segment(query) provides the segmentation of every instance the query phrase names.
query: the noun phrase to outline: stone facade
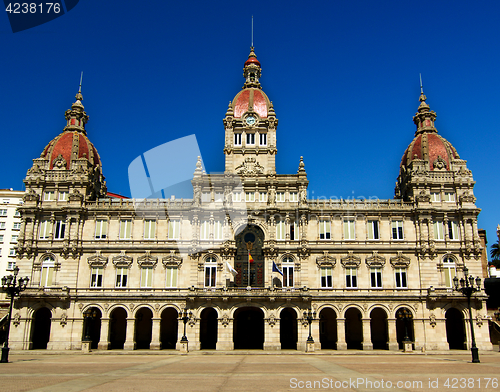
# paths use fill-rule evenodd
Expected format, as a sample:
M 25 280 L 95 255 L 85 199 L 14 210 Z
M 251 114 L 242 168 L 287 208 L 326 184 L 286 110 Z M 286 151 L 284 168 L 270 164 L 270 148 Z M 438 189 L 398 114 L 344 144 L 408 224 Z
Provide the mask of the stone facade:
M 438 134 L 434 124 L 436 114 L 430 110 L 422 91 L 415 120 L 416 135 L 403 157 L 394 200 L 312 200 L 307 198 L 308 179 L 303 158 L 299 159 L 297 174 L 276 174 L 275 163 L 278 121 L 271 102 L 260 86 L 261 67 L 253 48 L 244 66 L 245 85 L 230 104 L 224 119 L 226 164 L 224 174 L 205 174 L 201 160 L 193 163 L 193 199 L 130 199 L 113 197 L 107 192 L 98 153 L 86 136 L 85 125 L 88 119 L 81 102 L 82 94 L 66 113 L 67 124 L 62 133 L 47 146 L 27 174 L 20 236 L 17 250 L 21 276 L 30 276 L 30 286 L 16 302 L 10 341 L 14 349 L 47 348 L 61 350 L 81 350 L 83 340 L 90 338 L 95 349 L 185 349 L 187 338 L 189 350 L 212 349 L 305 350 L 310 330 L 313 341 L 306 350 L 333 349 L 402 349 L 407 339 L 415 350 L 465 349 L 470 345 L 466 299 L 452 289 L 452 278 L 467 267 L 472 275 L 483 277 L 481 258 L 482 248 L 477 226 L 478 209 L 475 204 L 472 175 L 452 145 Z M 491 349 L 486 312 L 484 292 L 479 292 L 472 301 L 476 338 L 479 349 Z

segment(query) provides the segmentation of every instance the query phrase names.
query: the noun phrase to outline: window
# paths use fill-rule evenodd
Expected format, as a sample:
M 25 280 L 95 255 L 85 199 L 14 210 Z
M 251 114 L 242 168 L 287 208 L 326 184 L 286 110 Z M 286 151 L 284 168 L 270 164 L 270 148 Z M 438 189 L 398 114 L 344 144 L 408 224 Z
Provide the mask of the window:
M 299 240 L 299 232 L 297 223 L 293 221 L 291 221 L 289 227 L 290 240 Z
M 283 221 L 277 221 L 276 226 L 276 239 L 279 240 L 285 240 L 285 222 Z
M 208 257 L 205 262 L 205 287 L 215 287 L 216 285 L 216 259 L 213 257 Z
M 354 219 L 344 219 L 344 239 L 347 240 L 354 240 L 355 238 L 355 223 Z
M 46 191 L 44 194 L 44 201 L 54 201 L 55 199 L 55 192 L 53 191 Z
M 154 220 L 145 220 L 144 223 L 144 239 L 155 239 L 156 229 L 156 221 Z
M 321 267 L 320 272 L 321 270 L 321 287 L 324 288 L 333 288 L 332 273 L 332 267 Z
M 444 240 L 443 223 L 442 221 L 436 221 L 433 223 L 434 233 L 434 239 L 437 240 Z
M 209 192 L 202 192 L 201 201 L 203 202 L 210 203 L 211 201 L 211 193 Z
M 455 194 L 452 192 L 445 192 L 445 201 L 448 202 L 455 202 Z
M 5 229 L 6 223 L 4 222 L 0 222 L 0 229 Z
M 108 224 L 107 220 L 100 219 L 96 221 L 95 239 L 106 239 L 107 237 L 107 232 Z
M 241 202 L 241 192 L 234 192 L 233 195 L 233 202 Z
M 255 200 L 255 192 L 246 192 L 245 195 L 245 201 L 248 202 L 254 202 Z
M 347 269 L 346 267 L 346 287 L 349 288 L 357 288 L 357 269 L 352 267 L 348 267 Z
M 455 221 L 448 221 L 448 225 L 449 239 L 452 240 L 459 240 L 459 238 L 458 223 Z
M 259 201 L 262 202 L 267 202 L 267 193 L 265 192 L 260 192 L 259 195 Z
M 21 223 L 19 222 L 17 222 L 13 224 L 13 229 L 16 230 L 20 230 L 21 226 Z M 2 228 L 1 226 L 0 228 Z
M 255 143 L 255 134 L 253 133 L 247 133 L 246 136 L 246 144 L 249 145 L 254 145 Z
M 276 195 L 276 202 L 284 202 L 285 200 L 285 193 L 283 192 L 277 192 Z
M 288 257 L 283 260 L 282 268 L 283 276 L 283 287 L 293 287 L 294 285 L 294 266 L 293 259 Z
M 319 223 L 320 227 L 319 228 L 319 238 L 323 240 L 327 239 L 331 239 L 331 224 L 330 220 L 320 220 Z
M 2 217 L 6 217 L 7 215 L 7 209 L 0 209 L 0 216 Z
M 40 285 L 43 287 L 47 287 L 52 285 L 53 284 L 53 280 L 55 267 L 55 260 L 51 257 L 45 259 L 42 263 L 41 276 Z
M 116 283 L 115 287 L 120 288 L 127 287 L 128 275 L 128 267 L 117 267 L 116 270 Z
M 7 270 L 13 270 L 15 268 L 16 264 L 17 263 L 13 260 L 8 260 L 7 265 Z
M 17 243 L 18 241 L 18 235 L 12 235 L 11 240 L 12 243 Z M 4 237 L 2 236 L 1 236 L 2 238 Z
M 48 220 L 44 220 L 40 222 L 40 226 L 39 237 L 41 239 L 49 239 L 50 233 L 50 223 Z
M 381 288 L 382 286 L 382 269 L 378 267 L 372 267 L 370 270 L 371 283 L 371 287 L 374 288 Z
M 223 240 L 223 222 L 221 221 L 215 221 L 214 224 L 214 240 Z
M 378 240 L 379 238 L 379 224 L 378 220 L 368 220 L 367 225 L 367 239 L 372 240 Z
M 242 144 L 242 137 L 241 133 L 235 133 L 234 136 L 234 145 L 237 146 L 241 146 Z
M 124 239 L 131 239 L 131 230 L 132 222 L 130 219 L 126 219 L 124 220 L 120 220 L 120 231 L 119 238 L 123 240 Z
M 21 215 L 20 211 L 18 210 L 16 210 L 14 216 L 16 217 L 20 217 Z
M 453 279 L 456 275 L 456 267 L 454 259 L 450 257 L 445 257 L 443 260 L 444 280 L 445 286 L 449 288 L 453 288 Z
M 440 202 L 441 200 L 440 193 L 438 192 L 431 192 L 431 201 L 434 202 Z
M 224 196 L 223 192 L 215 192 L 215 202 L 223 202 L 224 200 Z
M 395 220 L 397 221 L 392 221 L 392 239 L 401 240 L 403 239 L 403 221 Z
M 61 220 L 59 220 L 55 222 L 54 239 L 64 239 L 65 232 L 65 228 L 66 224 L 65 221 Z
M 178 269 L 179 268 L 170 266 L 166 268 L 166 287 L 171 288 L 177 287 L 177 281 Z
M 179 239 L 180 237 L 180 220 L 170 220 L 169 223 L 168 239 L 172 240 L 173 239 Z
M 210 225 L 209 221 L 203 221 L 201 225 L 200 226 L 200 239 L 203 240 L 207 240 L 209 239 L 210 229 Z
M 102 287 L 103 279 L 103 267 L 92 267 L 91 270 L 91 278 L 90 287 Z
M 289 197 L 289 201 L 292 202 L 298 202 L 298 193 L 296 192 L 290 192 Z
M 140 287 L 143 288 L 150 288 L 152 287 L 152 283 L 153 267 L 151 266 L 142 266 L 141 269 L 141 276 Z
M 0 243 L 3 243 L 4 237 L 4 235 L 0 235 Z
M 9 252 L 9 256 L 14 257 L 16 256 L 16 249 L 14 248 L 10 248 Z
M 395 276 L 396 288 L 407 288 L 407 269 L 405 268 L 395 268 Z
M 262 133 L 259 135 L 260 139 L 260 146 L 266 146 L 267 144 L 267 134 L 263 133 Z
M 60 193 L 59 191 L 58 200 L 61 201 L 67 201 L 68 199 L 68 194 L 70 194 L 66 191 L 61 191 Z

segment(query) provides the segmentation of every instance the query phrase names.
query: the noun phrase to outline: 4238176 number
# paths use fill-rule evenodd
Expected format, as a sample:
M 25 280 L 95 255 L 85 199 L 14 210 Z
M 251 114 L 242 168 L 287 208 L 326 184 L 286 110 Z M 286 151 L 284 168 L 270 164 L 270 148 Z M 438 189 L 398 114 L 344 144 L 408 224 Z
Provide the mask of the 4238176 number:
M 52 13 L 59 14 L 61 11 L 61 5 L 58 3 L 8 3 L 6 8 L 6 12 L 16 14 L 26 14 L 28 13 L 33 14 Z

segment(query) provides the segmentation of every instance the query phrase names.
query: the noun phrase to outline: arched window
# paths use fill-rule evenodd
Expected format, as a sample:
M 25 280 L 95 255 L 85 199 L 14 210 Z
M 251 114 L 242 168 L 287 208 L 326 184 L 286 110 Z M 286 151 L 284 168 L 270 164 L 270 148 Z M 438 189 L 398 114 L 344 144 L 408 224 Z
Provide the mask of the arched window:
M 53 256 L 48 256 L 43 259 L 41 266 L 41 275 L 40 286 L 43 287 L 47 287 L 52 286 L 53 282 L 55 266 L 55 260 Z
M 448 256 L 445 256 L 443 260 L 443 261 L 444 282 L 446 287 L 451 288 L 453 287 L 453 279 L 456 275 L 456 266 L 455 261 L 452 257 Z
M 214 257 L 207 257 L 205 261 L 205 287 L 215 287 L 216 285 L 216 273 L 217 267 L 216 258 Z

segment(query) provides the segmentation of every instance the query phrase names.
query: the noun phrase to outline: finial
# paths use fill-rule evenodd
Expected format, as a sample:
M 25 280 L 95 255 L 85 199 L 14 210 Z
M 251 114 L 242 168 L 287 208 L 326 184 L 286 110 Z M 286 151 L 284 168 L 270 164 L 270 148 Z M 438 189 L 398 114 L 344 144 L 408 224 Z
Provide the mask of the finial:
M 79 101 L 83 100 L 83 97 L 81 93 L 82 83 L 83 76 L 83 72 L 82 70 L 81 75 L 80 81 L 79 88 L 78 92 L 75 97 L 76 98 L 78 102 Z
M 82 70 L 81 75 L 79 89 L 79 93 L 81 93 L 82 82 L 83 76 L 83 72 Z
M 252 14 L 251 27 L 251 45 L 252 49 L 254 47 L 253 40 L 253 16 Z
M 303 156 L 301 156 L 300 159 L 298 173 L 297 171 L 298 175 L 300 173 L 305 173 L 305 165 L 303 160 Z
M 423 94 L 423 87 L 421 73 L 419 74 L 420 78 L 420 82 L 421 94 Z

